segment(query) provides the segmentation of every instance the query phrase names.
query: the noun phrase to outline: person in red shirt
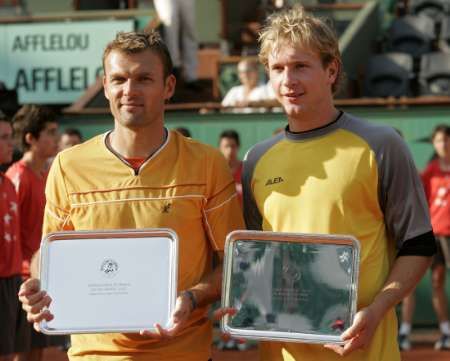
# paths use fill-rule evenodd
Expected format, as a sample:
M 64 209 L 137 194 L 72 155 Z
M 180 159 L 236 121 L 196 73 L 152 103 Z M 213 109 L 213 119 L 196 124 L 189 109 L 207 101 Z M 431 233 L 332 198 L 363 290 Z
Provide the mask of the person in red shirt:
M 12 182 L 0 171 L 0 287 L 0 361 L 8 361 L 12 360 L 16 352 L 20 351 L 19 341 L 23 341 L 25 329 L 18 329 L 18 324 L 23 325 L 26 321 L 26 317 L 21 308 L 17 295 L 22 280 L 21 275 L 21 267 L 22 257 L 20 243 L 19 214 L 18 211 L 18 201 Z M 6 164 L 11 162 L 13 151 L 12 126 L 1 111 L 0 113 L 0 164 Z M 19 317 L 24 319 L 19 323 Z
M 446 349 L 450 349 L 450 327 L 447 306 L 447 297 L 445 291 L 445 281 L 446 271 L 445 260 L 441 244 L 444 243 L 448 244 L 450 240 L 450 127 L 446 125 L 438 125 L 434 130 L 431 139 L 437 156 L 429 163 L 421 175 L 430 210 L 431 221 L 436 238 L 438 240 L 437 245 L 438 252 L 434 257 L 431 268 L 432 274 L 432 300 L 433 306 L 439 321 L 440 330 L 442 334 L 440 338 L 435 344 L 435 349 L 441 350 Z M 415 298 L 413 293 L 403 301 L 402 310 L 402 322 L 399 333 L 399 344 L 401 349 L 407 350 L 411 348 L 409 337 L 411 329 L 411 324 L 415 306 Z
M 231 171 L 236 184 L 236 189 L 239 199 L 241 206 L 242 204 L 242 186 L 241 182 L 242 166 L 242 162 L 238 158 L 238 154 L 240 146 L 240 142 L 239 135 L 235 130 L 226 130 L 221 133 L 219 140 L 219 149 L 227 161 Z
M 23 157 L 17 162 L 11 165 L 6 174 L 13 183 L 16 189 L 18 200 L 18 209 L 21 222 L 20 235 L 23 259 L 22 268 L 22 274 L 24 278 L 29 277 L 30 273 L 29 267 L 32 255 L 39 249 L 40 245 L 45 202 L 45 186 L 48 169 L 48 159 L 55 156 L 58 150 L 58 127 L 54 113 L 47 108 L 34 105 L 25 105 L 14 115 L 13 126 L 16 137 L 24 151 Z M 48 342 L 45 336 L 34 331 L 32 327 L 28 325 L 31 335 L 31 340 L 26 351 L 20 354 L 18 360 L 36 361 L 42 359 L 42 349 L 48 346 Z

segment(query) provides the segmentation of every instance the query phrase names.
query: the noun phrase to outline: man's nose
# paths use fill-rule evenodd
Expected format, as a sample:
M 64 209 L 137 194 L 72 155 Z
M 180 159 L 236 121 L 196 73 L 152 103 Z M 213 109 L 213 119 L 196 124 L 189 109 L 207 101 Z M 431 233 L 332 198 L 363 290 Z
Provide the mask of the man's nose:
M 287 67 L 286 67 L 283 72 L 283 84 L 288 87 L 295 83 L 296 79 L 295 74 L 293 70 Z
M 124 84 L 124 93 L 125 95 L 129 95 L 134 94 L 137 90 L 137 86 L 136 81 L 132 79 L 128 79 Z

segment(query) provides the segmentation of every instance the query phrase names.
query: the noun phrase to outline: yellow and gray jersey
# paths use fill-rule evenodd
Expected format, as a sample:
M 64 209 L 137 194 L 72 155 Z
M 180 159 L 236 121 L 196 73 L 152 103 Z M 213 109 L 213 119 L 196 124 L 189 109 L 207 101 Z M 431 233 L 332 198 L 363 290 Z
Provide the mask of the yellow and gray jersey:
M 266 231 L 335 234 L 349 234 L 355 236 L 361 243 L 360 279 L 358 293 L 358 308 L 369 305 L 384 284 L 396 253 L 403 255 L 417 254 L 428 256 L 434 253 L 434 240 L 428 212 L 428 208 L 422 185 L 411 155 L 406 145 L 397 133 L 390 127 L 370 123 L 356 118 L 346 113 L 341 113 L 337 120 L 322 128 L 300 133 L 284 132 L 253 147 L 245 157 L 242 179 L 246 228 Z M 368 360 L 398 359 L 397 355 L 395 314 L 391 313 L 383 320 L 384 326 L 378 328 L 374 344 L 381 341 L 384 346 L 370 351 Z M 295 360 L 321 360 L 322 351 L 316 354 L 314 346 L 287 345 Z M 357 353 L 348 360 L 359 360 L 361 355 Z M 326 353 L 326 360 L 334 360 L 333 355 Z

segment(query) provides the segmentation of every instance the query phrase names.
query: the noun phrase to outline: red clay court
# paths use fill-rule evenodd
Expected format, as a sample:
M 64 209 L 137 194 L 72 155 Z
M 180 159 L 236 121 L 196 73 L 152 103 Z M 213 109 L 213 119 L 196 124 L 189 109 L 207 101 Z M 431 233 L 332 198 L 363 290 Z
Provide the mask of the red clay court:
M 435 341 L 438 337 L 437 331 L 421 330 L 412 334 L 413 349 L 410 351 L 402 353 L 402 361 L 446 361 L 450 360 L 450 351 L 434 351 L 433 346 Z M 232 361 L 236 360 L 257 361 L 258 359 L 258 351 L 255 349 L 244 351 L 220 351 L 214 348 L 213 353 L 213 361 Z M 54 348 L 49 348 L 44 355 L 44 361 L 67 361 L 67 356 L 62 352 Z

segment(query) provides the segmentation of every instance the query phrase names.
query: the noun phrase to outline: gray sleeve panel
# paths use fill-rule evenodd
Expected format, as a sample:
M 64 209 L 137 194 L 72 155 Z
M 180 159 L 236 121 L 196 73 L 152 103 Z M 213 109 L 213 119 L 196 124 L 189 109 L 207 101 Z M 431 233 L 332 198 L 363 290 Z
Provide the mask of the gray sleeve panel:
M 265 153 L 275 144 L 284 138 L 284 132 L 283 132 L 254 146 L 247 152 L 244 158 L 243 163 L 242 180 L 244 217 L 247 229 L 252 230 L 262 230 L 262 216 L 258 208 L 253 195 L 251 184 L 255 167 L 261 157 Z
M 428 206 L 422 184 L 411 154 L 406 144 L 393 128 L 384 125 L 374 124 L 356 118 L 345 113 L 342 122 L 342 128 L 354 133 L 364 139 L 375 153 L 378 167 L 378 195 L 380 207 L 383 213 L 388 234 L 396 243 L 399 250 L 404 242 L 432 230 L 429 214 Z

